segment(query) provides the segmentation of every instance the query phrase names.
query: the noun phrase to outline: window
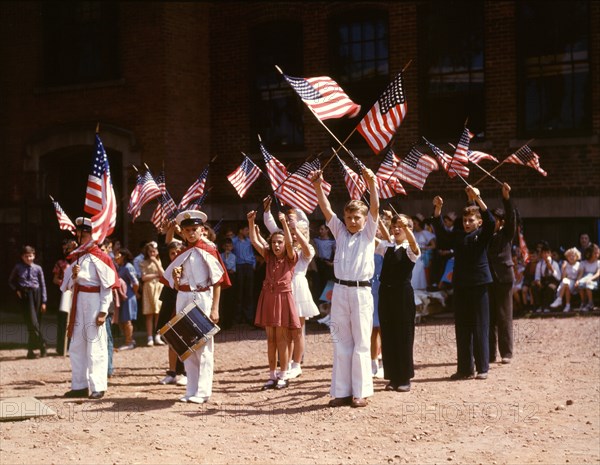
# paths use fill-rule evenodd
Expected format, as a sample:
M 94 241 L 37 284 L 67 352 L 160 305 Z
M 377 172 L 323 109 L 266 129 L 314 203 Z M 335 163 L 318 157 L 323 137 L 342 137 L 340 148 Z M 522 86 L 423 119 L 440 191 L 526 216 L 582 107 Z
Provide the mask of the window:
M 420 33 L 421 66 L 420 73 L 420 95 L 422 96 L 420 120 L 422 125 L 422 131 L 426 137 L 443 138 L 444 142 L 457 140 L 467 119 L 469 129 L 478 137 L 483 137 L 485 128 L 484 93 L 484 2 L 460 1 L 432 2 L 422 5 L 418 13 L 421 22 Z
M 118 40 L 117 5 L 113 2 L 88 1 L 80 2 L 61 2 L 54 1 L 43 3 L 44 45 L 44 74 L 45 84 L 49 86 L 71 85 L 110 80 L 118 78 L 120 74 L 119 65 Z
M 373 104 L 388 84 L 389 75 L 388 24 L 387 12 L 367 11 L 362 11 L 335 17 L 331 21 L 330 31 L 331 59 L 333 66 L 333 78 L 339 83 L 355 102 L 368 102 L 369 106 Z
M 589 3 L 585 1 L 523 1 L 517 3 L 518 13 L 518 33 L 519 69 L 521 73 L 519 81 L 519 128 L 523 136 L 561 136 L 590 134 L 591 128 L 591 91 L 589 45 Z
M 295 150 L 302 149 L 304 144 L 303 104 L 295 92 L 276 69 L 275 65 L 279 66 L 286 75 L 303 77 L 302 72 L 302 32 L 300 24 L 293 22 L 277 21 L 279 22 L 259 25 L 253 34 L 253 62 L 255 66 L 254 111 L 254 139 L 258 133 L 269 150 Z

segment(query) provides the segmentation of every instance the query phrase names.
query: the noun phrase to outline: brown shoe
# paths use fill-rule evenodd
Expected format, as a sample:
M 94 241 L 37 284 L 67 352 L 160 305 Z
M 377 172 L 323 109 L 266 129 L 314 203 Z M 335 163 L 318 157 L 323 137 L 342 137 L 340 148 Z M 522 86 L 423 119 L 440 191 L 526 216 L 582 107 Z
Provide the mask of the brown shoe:
M 366 398 L 353 398 L 351 404 L 352 407 L 355 408 L 366 407 L 368 404 L 368 402 Z
M 329 407 L 336 407 L 347 406 L 352 404 L 352 396 L 348 396 L 348 397 L 335 398 L 331 399 L 328 403 Z

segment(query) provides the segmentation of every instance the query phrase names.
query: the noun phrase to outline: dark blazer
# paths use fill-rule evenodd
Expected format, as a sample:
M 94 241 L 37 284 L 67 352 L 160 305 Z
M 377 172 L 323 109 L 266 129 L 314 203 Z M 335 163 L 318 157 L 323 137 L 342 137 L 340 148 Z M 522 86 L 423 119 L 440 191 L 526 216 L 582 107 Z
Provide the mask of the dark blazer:
M 488 250 L 488 259 L 494 282 L 505 283 L 512 283 L 514 280 L 514 274 L 512 256 L 512 244 L 516 231 L 516 214 L 511 198 L 507 200 L 503 198 L 503 205 L 505 213 L 505 222 L 503 228 L 493 234 Z
M 495 222 L 493 217 L 488 209 L 481 213 L 483 223 L 481 227 L 471 233 L 467 233 L 462 229 L 455 229 L 451 232 L 446 231 L 443 225 L 441 215 L 437 217 L 433 217 L 432 222 L 436 236 L 448 241 L 454 250 L 455 260 L 453 275 L 453 287 L 459 287 L 474 286 L 492 283 L 492 278 L 487 257 L 487 249 L 494 232 Z

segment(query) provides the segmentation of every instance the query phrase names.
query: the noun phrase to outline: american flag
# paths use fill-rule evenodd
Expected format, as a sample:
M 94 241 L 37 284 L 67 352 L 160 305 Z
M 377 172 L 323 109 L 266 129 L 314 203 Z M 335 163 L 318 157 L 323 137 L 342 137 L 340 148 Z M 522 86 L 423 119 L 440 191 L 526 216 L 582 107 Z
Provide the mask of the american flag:
M 354 117 L 360 112 L 360 105 L 355 104 L 346 94 L 340 86 L 332 79 L 326 76 L 310 78 L 294 77 L 288 76 L 284 74 L 284 77 L 300 97 L 321 121 L 333 118 L 340 118 L 345 116 Z
M 209 170 L 209 166 L 204 168 L 204 169 L 196 180 L 188 189 L 182 198 L 177 208 L 181 211 L 185 210 L 191 201 L 201 196 L 204 191 Z
M 101 140 L 98 134 L 95 135 L 95 145 L 96 155 L 93 162 L 92 171 L 88 178 L 86 193 L 84 210 L 91 215 L 92 229 L 92 239 L 100 244 L 106 237 L 112 233 L 116 224 L 116 220 L 117 204 L 110 174 L 110 169 L 107 156 Z
M 474 164 L 478 164 L 480 161 L 485 160 L 490 160 L 495 162 L 498 163 L 498 160 L 493 156 L 489 154 L 479 151 L 474 151 L 468 150 L 467 155 L 468 159 Z
M 429 174 L 433 171 L 438 169 L 438 164 L 433 158 L 418 151 L 416 147 L 412 147 L 408 154 L 401 160 L 399 167 L 397 171 L 397 176 L 404 181 L 422 190 Z
M 438 147 L 428 141 L 427 139 L 423 138 L 425 142 L 430 148 L 433 152 L 439 162 L 447 173 L 450 178 L 455 178 L 458 174 L 464 178 L 469 176 L 469 169 L 464 165 L 460 163 L 455 160 L 449 155 L 444 152 Z
M 391 198 L 398 194 L 406 195 L 406 191 L 401 184 L 396 175 L 400 160 L 396 156 L 391 148 L 389 148 L 376 174 L 376 178 L 378 183 L 380 198 L 385 199 Z
M 205 201 L 207 196 L 210 189 L 204 191 L 202 195 L 190 203 L 187 207 L 188 210 L 201 210 L 202 207 Z
M 237 192 L 240 197 L 243 198 L 247 191 L 258 178 L 262 172 L 258 166 L 251 161 L 248 157 L 244 155 L 244 159 L 240 166 L 226 177 Z
M 143 175 L 138 173 L 135 187 L 130 196 L 128 211 L 133 217 L 133 221 L 140 215 L 142 207 L 151 200 L 161 195 L 161 191 L 149 170 L 146 170 Z
M 75 236 L 75 226 L 68 216 L 64 211 L 58 202 L 51 198 L 55 211 L 59 225 L 59 229 L 69 231 Z
M 314 187 L 307 177 L 311 171 L 321 170 L 321 165 L 318 158 L 310 162 L 306 160 L 280 187 L 278 191 L 282 189 L 286 191 L 286 203 L 295 208 L 298 208 L 307 213 L 312 213 L 318 204 L 316 192 Z M 332 186 L 324 180 L 321 185 L 325 195 L 329 195 Z
M 457 145 L 455 151 L 453 159 L 465 165 L 469 163 L 468 153 L 470 142 L 470 140 L 475 136 L 465 127 L 460 137 Z
M 504 162 L 512 163 L 521 165 L 528 166 L 534 169 L 544 176 L 547 176 L 547 172 L 542 169 L 539 162 L 539 156 L 534 152 L 531 149 L 528 145 L 524 145 L 514 153 L 504 160 Z
M 161 231 L 166 221 L 170 220 L 175 218 L 178 212 L 177 206 L 166 188 L 166 180 L 164 172 L 162 170 L 156 178 L 156 183 L 160 190 L 161 194 L 157 199 L 158 200 L 158 204 L 153 213 L 151 219 L 151 221 L 156 228 Z
M 268 152 L 262 143 L 260 143 L 259 147 L 264 159 L 269 179 L 270 179 L 271 187 L 278 199 L 285 203 L 293 202 L 293 199 L 288 198 L 288 191 L 285 189 L 278 189 L 289 176 L 288 172 L 285 166 L 278 160 Z
M 371 109 L 360 122 L 357 128 L 375 153 L 381 152 L 389 143 L 406 114 L 407 106 L 403 90 L 402 79 L 402 73 L 399 73 L 394 80 L 388 86 L 384 92 Z
M 344 163 L 342 159 L 338 156 L 337 158 L 341 166 L 342 171 L 347 189 L 352 200 L 360 200 L 368 187 L 360 175 L 355 172 Z

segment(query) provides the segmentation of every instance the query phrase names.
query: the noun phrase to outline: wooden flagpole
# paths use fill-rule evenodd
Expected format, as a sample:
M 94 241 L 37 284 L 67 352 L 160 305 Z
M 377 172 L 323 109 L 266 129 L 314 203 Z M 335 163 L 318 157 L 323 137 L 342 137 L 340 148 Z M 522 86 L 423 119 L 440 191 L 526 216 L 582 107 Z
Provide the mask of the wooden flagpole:
M 489 176 L 498 183 L 498 184 L 503 185 L 503 182 L 502 182 L 495 177 L 493 175 L 478 164 L 469 159 L 469 162 L 478 168 Z M 449 145 L 455 149 L 457 148 L 453 145 L 454 144 L 449 143 L 448 142 Z
M 490 171 L 489 173 L 492 173 L 502 166 L 506 161 L 508 158 L 507 156 L 504 160 L 491 170 Z M 472 185 L 475 186 L 485 179 L 488 175 L 487 174 L 483 176 Z M 528 145 L 536 139 L 532 139 L 527 142 L 528 143 L 523 144 L 520 148 L 513 152 L 513 153 L 519 150 L 523 147 L 527 145 Z
M 448 161 L 448 167 L 453 170 L 456 175 L 465 183 L 465 185 L 469 186 L 469 184 L 455 169 L 452 165 L 452 161 L 453 157 L 452 156 L 449 163 Z M 424 136 L 421 136 L 425 141 L 432 145 Z

